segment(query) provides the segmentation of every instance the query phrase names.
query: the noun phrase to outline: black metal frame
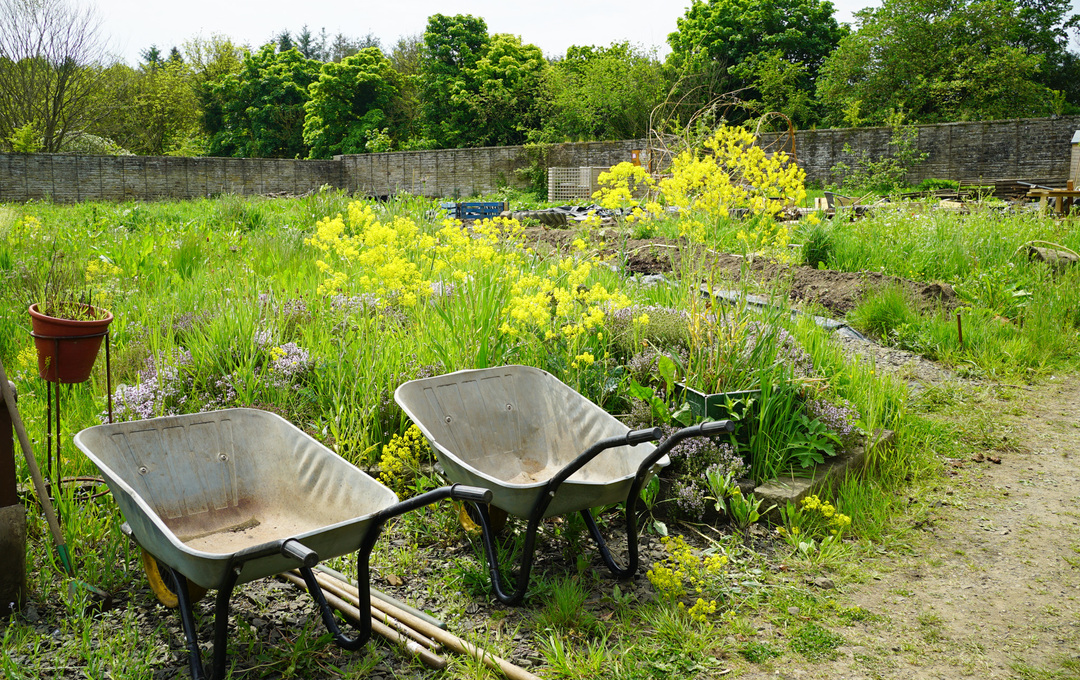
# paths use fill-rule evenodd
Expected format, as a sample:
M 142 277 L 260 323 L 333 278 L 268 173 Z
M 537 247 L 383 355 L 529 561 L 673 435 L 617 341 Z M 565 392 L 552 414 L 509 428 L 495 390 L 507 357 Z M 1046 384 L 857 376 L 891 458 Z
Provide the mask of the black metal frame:
M 54 345 L 54 360 L 56 364 L 56 381 L 45 380 L 47 389 L 46 404 L 46 468 L 48 477 L 53 477 L 53 460 L 54 454 L 56 463 L 54 483 L 58 489 L 62 482 L 60 446 L 62 435 L 61 431 L 60 382 L 60 342 L 68 340 L 83 340 L 104 337 L 105 346 L 108 422 L 113 423 L 113 396 L 111 380 L 111 371 L 110 330 L 107 328 L 102 332 L 76 336 L 56 336 L 42 335 L 31 331 L 30 336 L 35 339 L 52 340 Z M 55 397 L 55 445 L 53 427 L 53 406 L 54 400 L 52 382 L 56 382 Z
M 312 570 L 321 558 L 292 537 L 239 551 L 230 557 L 225 580 L 218 587 L 215 604 L 214 642 L 211 679 L 222 680 L 226 673 L 226 649 L 230 600 L 243 566 L 248 561 L 279 554 L 296 559 L 299 563 L 299 570 L 329 632 L 338 646 L 349 651 L 355 651 L 364 645 L 371 636 L 371 617 L 361 616 L 355 637 L 349 637 L 342 632 Z M 398 503 L 375 513 L 357 552 L 357 583 L 359 600 L 362 604 L 370 598 L 370 554 L 385 524 L 388 520 L 410 511 L 448 498 L 479 503 L 490 502 L 492 493 L 488 490 L 456 484 L 428 492 Z M 170 566 L 188 651 L 191 674 L 194 680 L 204 680 L 208 677 L 201 658 L 192 602 L 188 596 L 186 577 L 176 569 Z
M 659 427 L 645 430 L 630 431 L 623 435 L 603 439 L 592 445 L 548 481 L 529 515 L 521 561 L 513 592 L 507 592 L 500 572 L 491 521 L 486 503 L 473 502 L 482 530 L 482 537 L 494 593 L 498 600 L 507 605 L 520 604 L 524 599 L 528 586 L 538 528 L 550 503 L 563 482 L 603 451 L 611 448 L 658 440 L 662 436 Z M 580 512 L 604 562 L 613 575 L 621 579 L 630 578 L 638 569 L 637 514 L 636 507 L 641 488 L 654 464 L 684 439 L 695 436 L 707 436 L 733 431 L 736 425 L 729 420 L 707 422 L 678 430 L 667 438 L 639 465 L 625 503 L 625 518 L 627 531 L 628 551 L 626 567 L 620 567 L 615 561 L 589 509 Z

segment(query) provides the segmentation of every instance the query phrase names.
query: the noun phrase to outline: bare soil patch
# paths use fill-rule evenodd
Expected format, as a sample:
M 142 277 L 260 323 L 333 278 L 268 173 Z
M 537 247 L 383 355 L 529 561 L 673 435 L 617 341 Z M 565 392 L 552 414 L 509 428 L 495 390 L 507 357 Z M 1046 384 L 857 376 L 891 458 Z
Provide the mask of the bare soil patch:
M 764 288 L 771 288 L 778 282 L 788 289 L 791 300 L 801 303 L 818 305 L 833 316 L 842 317 L 850 311 L 868 294 L 889 285 L 902 288 L 919 307 L 930 310 L 940 307 L 946 310 L 955 309 L 960 303 L 954 290 L 948 284 L 918 282 L 877 272 L 846 272 L 816 269 L 808 266 L 784 264 L 767 258 L 748 259 L 738 255 L 718 253 L 710 251 L 701 256 L 706 259 L 706 269 L 716 282 L 725 281 L 739 282 L 745 278 Z M 630 240 L 608 244 L 605 254 L 613 256 L 622 253 L 623 265 L 628 273 L 647 275 L 657 274 L 678 275 L 683 271 L 682 254 L 685 243 L 668 239 Z M 526 229 L 526 244 L 544 250 L 568 251 L 578 234 L 572 230 L 533 228 Z

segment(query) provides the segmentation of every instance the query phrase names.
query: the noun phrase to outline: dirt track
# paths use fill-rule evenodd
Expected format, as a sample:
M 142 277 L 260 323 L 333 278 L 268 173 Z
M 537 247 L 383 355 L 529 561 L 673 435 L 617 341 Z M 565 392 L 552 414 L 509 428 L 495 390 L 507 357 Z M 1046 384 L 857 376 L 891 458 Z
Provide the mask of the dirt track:
M 1001 415 L 988 437 L 999 443 L 981 453 L 987 461 L 954 461 L 956 485 L 940 487 L 929 518 L 911 538 L 909 554 L 889 554 L 866 566 L 867 582 L 844 587 L 838 598 L 843 606 L 857 605 L 882 618 L 838 630 L 847 641 L 836 660 L 810 665 L 791 658 L 766 672 L 744 675 L 749 678 L 879 678 L 923 680 L 933 678 L 1080 678 L 1080 387 L 1080 377 L 1054 381 L 1031 392 L 1017 391 L 1011 400 L 992 405 Z

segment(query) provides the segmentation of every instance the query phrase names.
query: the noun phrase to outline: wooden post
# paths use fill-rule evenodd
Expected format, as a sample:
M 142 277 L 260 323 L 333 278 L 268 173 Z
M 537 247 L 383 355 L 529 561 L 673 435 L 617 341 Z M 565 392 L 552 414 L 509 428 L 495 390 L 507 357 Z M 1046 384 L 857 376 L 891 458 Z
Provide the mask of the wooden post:
M 14 429 L 10 415 L 0 390 L 0 509 L 18 503 L 14 454 L 15 450 Z M 9 382 L 11 389 L 11 395 L 15 394 L 14 385 Z
M 25 597 L 26 585 L 26 521 L 25 510 L 19 502 L 17 490 L 14 458 L 15 448 L 13 422 L 0 389 L 0 616 L 7 618 L 14 612 L 20 611 Z M 8 383 L 11 387 L 10 394 L 14 396 L 14 385 Z

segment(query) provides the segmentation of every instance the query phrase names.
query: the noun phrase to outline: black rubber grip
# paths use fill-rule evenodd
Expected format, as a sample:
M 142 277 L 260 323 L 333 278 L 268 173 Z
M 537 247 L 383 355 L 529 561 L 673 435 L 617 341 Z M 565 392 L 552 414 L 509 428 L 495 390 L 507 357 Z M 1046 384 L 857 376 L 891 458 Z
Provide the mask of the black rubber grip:
M 308 548 L 295 539 L 290 538 L 285 540 L 280 547 L 280 551 L 283 556 L 293 558 L 301 562 L 304 567 L 311 568 L 318 564 L 320 558 L 316 552 Z
M 458 500 L 485 503 L 490 503 L 492 496 L 492 492 L 488 489 L 456 484 L 451 487 L 451 498 Z
M 724 432 L 731 432 L 735 430 L 735 422 L 730 420 L 722 420 L 720 421 L 711 421 L 705 422 L 700 425 L 702 434 L 718 434 Z
M 642 443 L 659 440 L 662 436 L 661 428 L 653 428 L 638 430 L 634 430 L 627 433 L 626 440 L 629 445 L 636 445 Z

